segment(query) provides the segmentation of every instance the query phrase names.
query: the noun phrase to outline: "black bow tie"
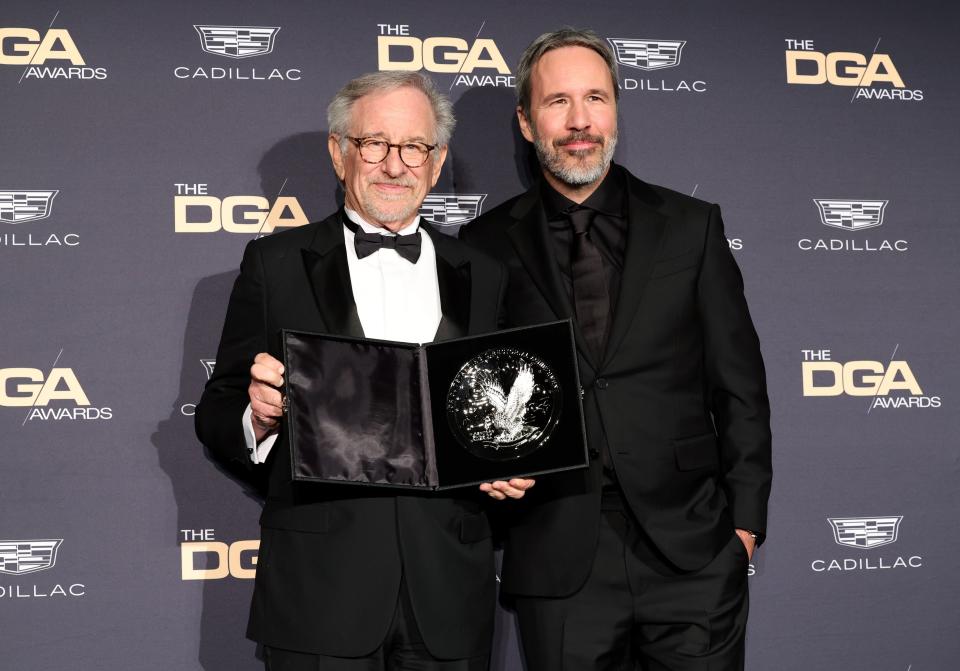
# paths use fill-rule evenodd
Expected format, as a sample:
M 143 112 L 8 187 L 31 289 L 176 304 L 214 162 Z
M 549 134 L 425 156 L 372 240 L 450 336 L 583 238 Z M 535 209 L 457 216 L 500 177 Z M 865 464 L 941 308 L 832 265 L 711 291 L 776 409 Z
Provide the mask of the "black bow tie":
M 401 257 L 415 264 L 421 255 L 421 234 L 419 229 L 412 234 L 388 236 L 377 233 L 367 233 L 347 217 L 343 217 L 344 224 L 354 233 L 354 245 L 358 259 L 362 259 L 382 248 L 394 249 Z

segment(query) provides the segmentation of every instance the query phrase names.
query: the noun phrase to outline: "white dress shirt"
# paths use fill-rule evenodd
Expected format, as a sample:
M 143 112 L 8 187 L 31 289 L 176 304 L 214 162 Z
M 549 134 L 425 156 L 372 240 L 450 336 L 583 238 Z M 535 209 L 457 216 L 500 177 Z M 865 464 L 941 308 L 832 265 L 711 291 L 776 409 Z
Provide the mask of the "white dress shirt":
M 421 255 L 415 264 L 398 255 L 395 250 L 383 248 L 362 259 L 357 258 L 354 243 L 354 233 L 343 225 L 344 240 L 353 295 L 365 337 L 419 344 L 433 340 L 442 317 L 434 246 L 428 234 L 421 233 Z M 257 446 L 252 423 L 252 410 L 249 403 L 242 417 L 246 447 L 253 463 L 263 463 L 276 440 L 277 434 L 269 435 Z M 345 208 L 346 215 L 366 232 L 395 235 L 388 231 L 365 222 L 355 211 Z M 414 234 L 418 229 L 420 219 L 419 215 L 413 222 L 399 231 L 398 235 Z

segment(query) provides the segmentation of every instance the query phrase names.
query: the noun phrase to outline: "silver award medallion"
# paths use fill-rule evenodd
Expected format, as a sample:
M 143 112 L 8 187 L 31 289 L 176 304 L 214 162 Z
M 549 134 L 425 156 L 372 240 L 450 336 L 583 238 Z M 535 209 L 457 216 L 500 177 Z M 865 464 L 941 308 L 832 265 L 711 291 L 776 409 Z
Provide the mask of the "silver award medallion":
M 539 357 L 515 348 L 495 348 L 472 357 L 459 371 L 452 382 L 447 395 L 446 410 L 448 421 L 455 436 L 470 453 L 481 458 L 499 461 L 530 455 L 546 442 L 558 423 L 562 401 L 561 389 L 554 373 Z

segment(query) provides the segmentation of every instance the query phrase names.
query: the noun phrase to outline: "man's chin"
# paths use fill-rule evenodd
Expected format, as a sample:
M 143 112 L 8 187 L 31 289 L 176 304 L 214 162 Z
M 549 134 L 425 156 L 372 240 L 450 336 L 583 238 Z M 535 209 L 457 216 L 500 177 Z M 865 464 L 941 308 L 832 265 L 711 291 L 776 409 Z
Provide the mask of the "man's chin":
M 598 164 L 586 165 L 582 162 L 578 162 L 574 164 L 565 164 L 561 166 L 559 170 L 551 170 L 552 174 L 561 181 L 571 186 L 584 186 L 598 181 L 605 174 L 606 166 Z
M 587 174 L 597 172 L 603 172 L 602 157 L 593 155 L 584 157 L 573 157 L 573 160 L 563 161 L 563 167 L 566 172 L 577 174 Z
M 395 202 L 389 203 L 375 204 L 371 203 L 367 208 L 371 215 L 376 219 L 376 223 L 382 226 L 393 226 L 412 219 L 417 213 L 419 208 L 407 206 L 400 206 Z

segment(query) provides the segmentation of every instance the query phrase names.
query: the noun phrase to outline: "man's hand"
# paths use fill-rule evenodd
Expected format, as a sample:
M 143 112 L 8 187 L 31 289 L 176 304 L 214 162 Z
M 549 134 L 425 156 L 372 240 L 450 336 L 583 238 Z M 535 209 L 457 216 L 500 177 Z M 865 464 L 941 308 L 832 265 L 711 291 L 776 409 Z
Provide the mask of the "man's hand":
M 279 418 L 283 415 L 282 402 L 282 396 L 279 389 L 283 384 L 283 376 L 284 368 L 280 361 L 266 353 L 260 353 L 255 356 L 254 362 L 250 369 L 251 381 L 248 391 L 252 413 L 252 423 L 257 443 L 276 430 L 279 424 Z
M 743 529 L 735 529 L 736 533 L 744 545 L 748 555 L 748 561 L 751 560 L 756 547 L 756 539 L 751 534 L 751 532 Z
M 503 500 L 507 498 L 519 499 L 523 497 L 526 491 L 535 484 L 535 479 L 515 478 L 508 481 L 498 481 L 483 483 L 479 486 L 481 491 L 485 492 L 491 497 L 498 500 Z

